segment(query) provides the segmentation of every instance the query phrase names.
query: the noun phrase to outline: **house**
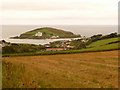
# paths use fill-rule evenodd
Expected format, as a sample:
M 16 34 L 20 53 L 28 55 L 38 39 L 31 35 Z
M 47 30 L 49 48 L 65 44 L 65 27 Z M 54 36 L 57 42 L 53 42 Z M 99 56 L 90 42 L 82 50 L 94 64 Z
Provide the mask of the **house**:
M 40 32 L 39 32 L 34 35 L 36 36 L 40 36 L 44 35 Z
M 65 49 L 61 48 L 46 48 L 46 51 L 63 51 Z
M 59 38 L 59 36 L 52 36 L 51 39 L 55 39 Z
M 69 45 L 71 44 L 71 41 L 65 41 L 67 42 L 64 44 Z
M 81 42 L 86 42 L 86 40 L 81 40 Z
M 51 46 L 48 44 L 43 45 L 48 48 L 49 47 Z
M 69 45 L 68 44 L 66 48 L 69 49 L 73 49 L 75 47 L 70 45 Z
M 54 46 L 59 47 L 61 46 L 58 44 Z

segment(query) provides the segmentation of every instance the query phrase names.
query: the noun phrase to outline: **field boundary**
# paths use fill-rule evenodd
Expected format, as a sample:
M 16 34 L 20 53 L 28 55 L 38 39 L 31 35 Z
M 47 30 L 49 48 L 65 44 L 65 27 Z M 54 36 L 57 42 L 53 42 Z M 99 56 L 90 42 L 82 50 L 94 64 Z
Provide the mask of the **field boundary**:
M 120 50 L 120 49 L 116 49 L 102 50 L 90 50 L 82 51 L 82 49 L 80 50 L 76 50 L 62 51 L 49 51 L 45 52 L 47 51 L 43 52 L 37 52 L 23 53 L 9 54 L 2 54 L 2 57 L 12 57 L 25 56 L 38 56 L 49 55 L 53 55 L 66 54 L 70 54 L 83 53 L 96 52 L 102 52 L 109 51 Z M 84 48 L 84 50 L 85 50 L 85 49 Z

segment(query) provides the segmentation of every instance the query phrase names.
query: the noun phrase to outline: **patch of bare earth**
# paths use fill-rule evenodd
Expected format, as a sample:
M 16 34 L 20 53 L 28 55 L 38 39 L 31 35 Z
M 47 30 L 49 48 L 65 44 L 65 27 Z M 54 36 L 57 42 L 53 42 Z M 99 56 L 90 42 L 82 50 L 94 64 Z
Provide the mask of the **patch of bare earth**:
M 66 55 L 57 55 L 39 56 L 33 56 L 15 57 L 6 57 L 2 59 L 6 62 L 8 62 L 18 65 L 16 64 L 20 64 L 24 65 L 26 70 L 29 74 L 20 77 L 25 79 L 21 81 L 25 84 L 27 84 L 27 87 L 31 87 L 32 88 L 36 87 L 40 88 L 45 87 L 50 88 L 48 87 L 57 88 L 117 88 L 118 86 L 118 50 L 116 50 L 114 51 L 99 52 L 89 53 L 70 54 Z

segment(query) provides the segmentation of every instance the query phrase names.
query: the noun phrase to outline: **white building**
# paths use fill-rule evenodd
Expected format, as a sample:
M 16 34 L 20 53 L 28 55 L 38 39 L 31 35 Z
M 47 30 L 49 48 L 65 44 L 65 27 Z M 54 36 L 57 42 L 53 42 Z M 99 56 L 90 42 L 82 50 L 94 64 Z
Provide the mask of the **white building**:
M 43 33 L 39 32 L 34 35 L 36 36 L 42 36 L 42 34 Z
M 50 38 L 55 39 L 59 38 L 59 36 L 53 36 Z

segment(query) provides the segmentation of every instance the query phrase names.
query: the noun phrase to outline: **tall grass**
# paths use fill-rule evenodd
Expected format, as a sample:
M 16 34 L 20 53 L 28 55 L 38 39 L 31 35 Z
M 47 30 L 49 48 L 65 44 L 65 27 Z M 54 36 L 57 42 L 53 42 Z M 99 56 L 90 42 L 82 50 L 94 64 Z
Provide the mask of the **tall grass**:
M 22 84 L 23 86 L 22 82 L 21 77 L 23 78 L 25 72 L 25 68 L 24 65 L 15 65 L 11 63 L 7 62 L 5 62 L 3 61 L 2 65 L 3 63 L 2 67 L 3 65 L 2 69 L 3 73 L 2 74 L 3 78 L 2 76 L 3 82 L 2 81 L 3 85 L 3 89 L 5 86 L 7 88 L 9 88 L 16 87 L 14 88 L 21 87 Z

